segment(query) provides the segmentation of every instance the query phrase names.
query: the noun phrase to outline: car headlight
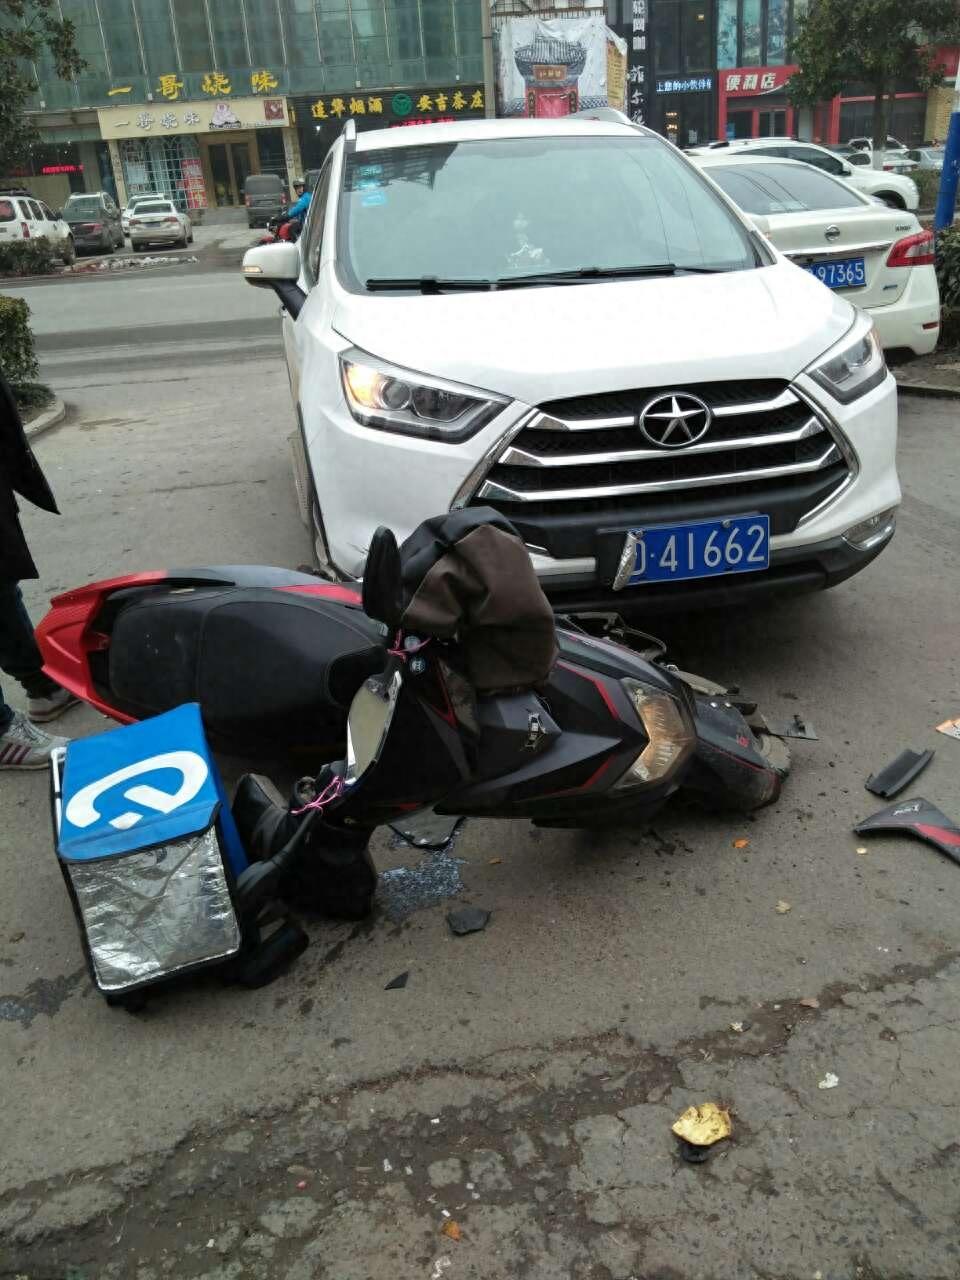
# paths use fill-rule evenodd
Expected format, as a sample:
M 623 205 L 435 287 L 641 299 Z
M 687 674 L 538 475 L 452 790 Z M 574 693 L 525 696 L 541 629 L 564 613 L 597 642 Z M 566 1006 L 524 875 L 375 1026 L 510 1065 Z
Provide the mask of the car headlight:
M 807 374 L 841 403 L 848 404 L 858 399 L 882 383 L 887 371 L 884 355 L 875 326 L 868 316 L 859 316 L 851 331 L 838 343 L 806 370 Z
M 494 418 L 507 402 L 504 398 L 392 366 L 356 349 L 350 349 L 340 355 L 341 378 L 347 403 L 354 420 L 366 426 L 397 433 L 453 443 L 467 439 Z
M 668 694 L 627 678 L 622 683 L 637 713 L 649 741 L 631 766 L 615 785 L 614 790 L 663 781 L 685 761 L 694 747 L 695 733 L 693 726 L 677 699 Z

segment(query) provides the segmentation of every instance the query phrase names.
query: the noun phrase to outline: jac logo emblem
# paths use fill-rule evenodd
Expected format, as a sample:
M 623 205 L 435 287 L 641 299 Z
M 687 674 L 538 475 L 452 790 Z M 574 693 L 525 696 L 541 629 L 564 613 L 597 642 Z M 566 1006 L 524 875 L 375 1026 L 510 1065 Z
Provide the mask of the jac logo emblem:
M 64 812 L 68 822 L 81 829 L 89 827 L 103 818 L 97 802 L 122 784 L 160 770 L 173 770 L 179 773 L 181 780 L 173 792 L 145 782 L 130 787 L 122 792 L 122 799 L 154 813 L 169 814 L 191 800 L 199 793 L 209 774 L 208 764 L 200 755 L 190 751 L 174 751 L 157 755 L 117 770 L 105 777 L 84 787 L 70 798 Z M 144 819 L 145 813 L 127 809 L 106 821 L 117 830 L 128 830 Z

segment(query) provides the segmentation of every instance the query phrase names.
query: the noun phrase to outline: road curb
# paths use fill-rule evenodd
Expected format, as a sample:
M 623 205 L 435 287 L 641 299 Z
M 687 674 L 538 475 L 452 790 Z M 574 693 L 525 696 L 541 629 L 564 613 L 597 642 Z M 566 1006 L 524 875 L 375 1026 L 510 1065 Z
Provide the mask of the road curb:
M 925 382 L 901 381 L 897 379 L 898 391 L 911 393 L 926 397 L 930 397 L 954 399 L 960 399 L 960 386 L 955 386 Z
M 61 398 L 56 397 L 50 407 L 26 425 L 25 432 L 28 440 L 32 440 L 58 424 L 66 417 L 66 406 Z

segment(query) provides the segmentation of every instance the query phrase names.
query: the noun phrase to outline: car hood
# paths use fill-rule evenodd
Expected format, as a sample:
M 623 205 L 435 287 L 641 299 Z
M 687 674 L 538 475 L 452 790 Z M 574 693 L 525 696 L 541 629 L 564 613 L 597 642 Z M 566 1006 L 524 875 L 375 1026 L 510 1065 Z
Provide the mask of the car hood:
M 397 365 L 503 394 L 531 404 L 571 395 L 644 386 L 738 379 L 793 378 L 846 332 L 853 322 L 854 310 L 807 273 L 781 260 L 769 268 L 707 276 L 686 276 L 478 293 L 404 296 L 341 293 L 333 320 L 336 331 L 355 346 Z

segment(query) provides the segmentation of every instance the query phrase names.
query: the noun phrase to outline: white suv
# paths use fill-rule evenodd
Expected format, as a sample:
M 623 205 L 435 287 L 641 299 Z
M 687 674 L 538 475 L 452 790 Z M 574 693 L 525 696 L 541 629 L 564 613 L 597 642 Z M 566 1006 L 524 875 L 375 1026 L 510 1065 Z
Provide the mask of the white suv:
M 51 211 L 45 203 L 34 198 L 22 188 L 0 188 L 0 244 L 35 239 L 45 239 L 51 246 L 55 254 L 67 265 L 74 263 L 76 253 L 73 238 L 69 227 L 59 214 Z
M 359 134 L 349 124 L 328 155 L 300 242 L 254 248 L 243 259 L 246 280 L 275 290 L 284 304 L 283 335 L 299 430 L 300 487 L 321 564 L 331 576 L 361 576 L 372 533 L 382 523 L 404 537 L 429 515 L 466 506 L 496 507 L 517 526 L 556 608 L 688 608 L 781 590 L 830 587 L 865 566 L 892 537 L 900 492 L 895 465 L 897 395 L 870 319 L 775 251 L 691 161 L 653 132 L 618 123 L 567 119 L 460 122 Z
M 688 155 L 722 154 L 738 155 L 745 154 L 795 160 L 810 164 L 846 181 L 861 193 L 877 198 L 890 207 L 915 212 L 919 206 L 919 194 L 915 183 L 904 175 L 849 163 L 846 159 L 821 146 L 788 138 L 771 137 L 717 142 L 689 149 Z

